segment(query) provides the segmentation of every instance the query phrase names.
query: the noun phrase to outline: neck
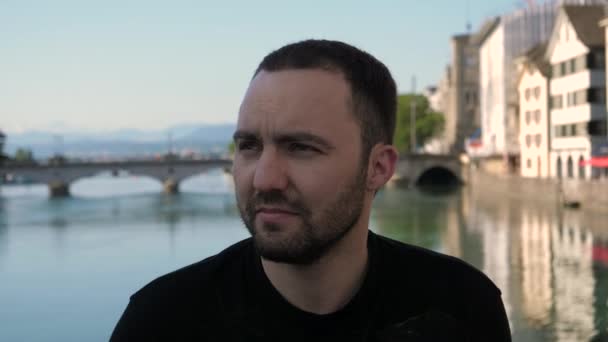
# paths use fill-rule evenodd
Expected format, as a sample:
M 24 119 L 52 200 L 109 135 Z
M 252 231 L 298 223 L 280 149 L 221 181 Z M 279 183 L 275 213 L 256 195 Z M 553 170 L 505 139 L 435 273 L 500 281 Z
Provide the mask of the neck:
M 320 259 L 309 265 L 298 265 L 274 262 L 262 258 L 262 264 L 264 271 L 275 289 L 291 304 L 304 311 L 319 314 L 327 314 L 337 311 L 346 305 L 354 296 L 361 286 L 365 277 L 368 261 L 367 238 L 368 231 L 367 226 L 368 218 L 361 217 L 359 221 L 366 224 L 358 224 L 354 227 L 324 255 Z

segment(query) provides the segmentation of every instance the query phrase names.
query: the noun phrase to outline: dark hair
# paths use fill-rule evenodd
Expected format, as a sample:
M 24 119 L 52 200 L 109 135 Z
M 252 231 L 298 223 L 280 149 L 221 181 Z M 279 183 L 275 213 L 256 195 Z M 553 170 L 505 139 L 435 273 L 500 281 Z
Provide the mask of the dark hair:
M 339 41 L 321 40 L 305 40 L 284 46 L 268 54 L 262 61 L 255 72 L 254 77 L 262 70 L 271 72 L 289 69 L 310 69 L 319 68 L 339 71 L 350 85 L 353 109 L 356 118 L 360 125 L 364 156 L 368 157 L 372 147 L 378 143 L 392 144 L 395 127 L 395 123 L 397 96 L 395 83 L 387 67 L 373 56 L 355 47 Z

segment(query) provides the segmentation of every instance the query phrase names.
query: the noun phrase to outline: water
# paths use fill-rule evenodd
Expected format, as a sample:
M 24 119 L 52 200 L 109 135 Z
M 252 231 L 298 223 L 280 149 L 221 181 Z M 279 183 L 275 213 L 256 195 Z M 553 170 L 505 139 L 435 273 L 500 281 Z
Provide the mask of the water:
M 234 205 L 233 189 L 230 180 L 219 172 L 190 179 L 181 185 L 179 196 L 162 196 L 160 184 L 145 178 L 93 178 L 77 182 L 72 188 L 73 198 L 49 200 L 45 186 L 3 187 L 0 197 L 0 341 L 106 341 L 127 302 L 129 295 L 155 277 L 204 258 L 247 236 Z M 551 208 L 481 198 L 470 189 L 448 196 L 431 196 L 412 191 L 386 189 L 378 194 L 372 216 L 372 229 L 379 233 L 465 259 L 488 274 L 502 290 L 515 341 L 572 341 L 608 341 L 608 232 L 605 215 L 574 212 L 559 212 Z

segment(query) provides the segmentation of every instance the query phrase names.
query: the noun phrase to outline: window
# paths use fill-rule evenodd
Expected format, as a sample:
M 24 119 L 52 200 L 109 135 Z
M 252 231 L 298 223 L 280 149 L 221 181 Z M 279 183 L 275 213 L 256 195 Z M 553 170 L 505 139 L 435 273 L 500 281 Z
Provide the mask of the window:
M 540 121 L 541 114 L 540 110 L 535 110 L 534 113 L 534 120 L 537 124 L 541 122 Z
M 605 136 L 607 131 L 607 125 L 605 120 L 591 120 L 593 121 L 589 121 L 586 125 L 587 130 L 587 134 L 591 136 Z
M 573 162 L 572 158 L 570 155 L 567 160 L 567 176 L 568 178 L 572 178 L 574 177 Z
M 601 104 L 605 104 L 606 102 L 606 89 L 604 88 L 591 88 L 587 90 L 587 98 L 589 102 L 590 103 Z
M 528 158 L 526 162 L 526 164 L 527 168 L 531 168 L 532 166 L 532 162 L 530 158 Z
M 585 174 L 585 166 L 583 165 L 582 164 L 584 160 L 583 156 L 580 156 L 579 158 L 578 165 L 579 177 L 580 179 L 584 179 L 586 175 Z
M 580 71 L 587 69 L 587 57 L 586 55 L 582 55 L 575 58 L 575 70 Z
M 552 65 L 552 76 L 556 78 L 564 75 L 561 72 L 561 67 L 559 63 L 557 64 Z
M 529 101 L 530 96 L 531 94 L 531 90 L 530 88 L 526 88 L 525 91 L 525 100 L 528 101 Z
M 541 134 L 536 134 L 535 137 L 535 144 L 537 148 L 540 147 L 542 137 Z
M 583 89 L 576 92 L 575 93 L 575 103 L 576 105 L 580 105 L 588 102 L 587 90 Z
M 567 100 L 567 107 L 570 107 L 579 105 L 583 104 L 587 102 L 587 90 L 582 90 L 571 92 L 566 94 Z
M 560 65 L 560 74 L 563 75 L 567 75 L 568 73 L 566 67 L 566 62 L 562 62 L 558 65 Z
M 527 134 L 525 137 L 526 142 L 526 146 L 529 147 L 530 147 L 532 139 L 531 135 Z
M 590 52 L 590 53 L 586 55 L 586 59 L 587 65 L 589 69 L 605 69 L 605 53 L 603 49 L 597 49 L 599 50 L 594 50 Z
M 566 96 L 567 100 L 566 103 L 566 107 L 571 107 L 573 104 L 572 97 L 573 99 L 572 93 L 567 93 Z
M 529 126 L 531 117 L 531 113 L 530 111 L 526 111 L 525 114 L 525 120 L 527 126 L 528 124 Z
M 577 72 L 576 67 L 576 59 L 570 59 L 568 62 L 568 69 L 569 73 L 575 73 Z
M 560 180 L 562 177 L 562 163 L 561 156 L 558 156 L 556 163 L 556 170 L 557 176 Z
M 540 96 L 540 86 L 538 86 L 534 88 L 534 91 L 533 89 L 535 99 L 538 100 Z
M 553 109 L 559 109 L 563 108 L 563 104 L 562 95 L 552 95 L 550 99 L 550 108 Z

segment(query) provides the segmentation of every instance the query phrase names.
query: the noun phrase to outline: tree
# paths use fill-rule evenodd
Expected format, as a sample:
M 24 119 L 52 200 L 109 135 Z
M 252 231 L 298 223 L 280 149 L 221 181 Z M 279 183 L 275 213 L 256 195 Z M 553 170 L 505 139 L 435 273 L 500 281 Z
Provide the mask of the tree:
M 15 154 L 15 161 L 18 162 L 33 162 L 34 160 L 33 154 L 31 150 L 32 149 L 18 148 Z
M 228 148 L 230 155 L 234 155 L 235 149 L 235 144 L 233 140 L 229 145 Z
M 394 144 L 400 152 L 407 152 L 411 151 L 410 140 L 411 104 L 412 98 L 416 103 L 416 119 L 415 123 L 416 141 L 418 146 L 423 145 L 426 141 L 442 132 L 444 124 L 444 115 L 433 111 L 430 107 L 428 101 L 425 96 L 418 94 L 413 94 L 402 94 L 398 96 L 396 126 L 394 140 Z

